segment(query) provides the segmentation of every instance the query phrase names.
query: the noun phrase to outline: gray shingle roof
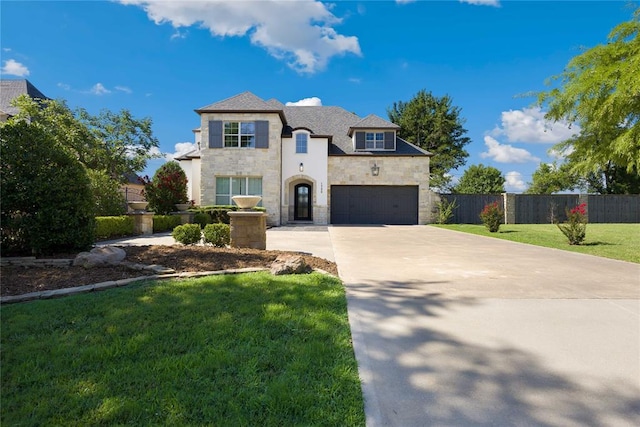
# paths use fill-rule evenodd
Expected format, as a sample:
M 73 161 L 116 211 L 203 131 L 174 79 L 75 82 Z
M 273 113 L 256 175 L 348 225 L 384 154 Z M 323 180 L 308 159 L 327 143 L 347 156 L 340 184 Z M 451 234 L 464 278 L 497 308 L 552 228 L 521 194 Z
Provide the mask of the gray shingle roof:
M 26 94 L 35 99 L 49 99 L 32 84 L 27 80 L 8 80 L 2 79 L 0 82 L 0 111 L 1 111 L 9 115 L 14 115 L 18 113 L 18 108 L 11 106 L 11 101 L 20 95 Z
M 420 156 L 431 155 L 430 153 L 400 138 L 396 138 L 396 150 L 392 152 L 384 151 L 354 151 L 352 136 L 353 129 L 387 129 L 398 130 L 399 126 L 372 114 L 364 118 L 364 119 L 340 107 L 334 106 L 286 106 L 273 98 L 266 102 L 249 91 L 195 110 L 199 113 L 212 112 L 270 112 L 279 113 L 284 125 L 283 134 L 290 135 L 292 131 L 301 128 L 308 129 L 313 135 L 330 137 L 329 155 L 368 155 L 383 156 L 406 155 Z

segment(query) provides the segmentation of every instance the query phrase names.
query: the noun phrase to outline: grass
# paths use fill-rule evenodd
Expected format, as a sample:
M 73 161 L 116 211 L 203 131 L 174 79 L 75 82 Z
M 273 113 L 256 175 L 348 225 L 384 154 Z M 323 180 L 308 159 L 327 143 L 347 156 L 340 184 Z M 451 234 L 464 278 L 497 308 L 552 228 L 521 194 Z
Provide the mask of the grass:
M 582 253 L 631 262 L 640 263 L 640 224 L 588 224 L 585 241 L 580 245 L 569 245 L 566 238 L 555 224 L 502 224 L 498 233 L 490 233 L 484 225 L 454 224 L 434 226 L 448 229 L 524 243 Z
M 365 425 L 363 401 L 347 316 L 344 288 L 338 279 L 317 273 L 301 276 L 271 276 L 267 273 L 217 276 L 191 280 L 147 283 L 96 293 L 1 307 L 2 323 L 2 385 L 2 425 L 214 425 L 218 426 L 329 425 Z

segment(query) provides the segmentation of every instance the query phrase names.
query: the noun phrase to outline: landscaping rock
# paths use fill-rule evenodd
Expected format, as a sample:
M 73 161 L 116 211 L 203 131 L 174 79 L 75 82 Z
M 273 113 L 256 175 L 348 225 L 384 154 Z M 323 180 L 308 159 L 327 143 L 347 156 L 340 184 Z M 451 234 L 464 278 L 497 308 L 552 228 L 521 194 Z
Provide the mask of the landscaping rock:
M 296 255 L 290 255 L 279 255 L 271 265 L 270 271 L 274 275 L 297 274 L 304 274 L 308 273 L 313 269 L 308 265 L 307 265 L 302 256 Z
M 82 252 L 77 255 L 73 262 L 73 266 L 81 266 L 85 268 L 89 268 L 118 265 L 126 256 L 126 252 L 121 248 L 109 246 L 99 247 L 93 249 L 89 252 Z

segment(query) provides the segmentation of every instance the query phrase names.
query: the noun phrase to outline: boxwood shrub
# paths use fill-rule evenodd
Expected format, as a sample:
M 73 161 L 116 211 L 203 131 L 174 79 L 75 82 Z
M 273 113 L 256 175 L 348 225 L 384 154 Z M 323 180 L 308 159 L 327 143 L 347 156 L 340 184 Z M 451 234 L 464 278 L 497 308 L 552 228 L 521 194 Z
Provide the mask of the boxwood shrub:
M 120 216 L 116 216 L 96 217 L 96 238 L 103 240 L 117 237 L 133 235 L 134 233 L 134 220 L 132 216 L 124 215 Z
M 197 224 L 184 224 L 178 226 L 173 229 L 172 236 L 177 242 L 187 245 L 197 244 L 202 238 L 202 232 L 200 226 Z
M 224 247 L 230 243 L 230 226 L 226 224 L 220 223 L 214 224 L 207 224 L 204 229 L 203 233 L 204 237 L 204 242 L 209 243 L 216 247 Z
M 237 211 L 238 207 L 235 205 L 215 205 L 213 206 L 207 206 L 199 208 L 197 212 L 209 214 L 211 218 L 211 223 L 219 223 L 230 224 L 230 218 L 227 211 Z M 261 207 L 257 207 L 253 210 L 259 211 L 266 212 L 266 208 Z
M 181 225 L 181 217 L 178 215 L 153 215 L 153 231 L 154 233 L 158 232 L 171 231 L 177 226 Z

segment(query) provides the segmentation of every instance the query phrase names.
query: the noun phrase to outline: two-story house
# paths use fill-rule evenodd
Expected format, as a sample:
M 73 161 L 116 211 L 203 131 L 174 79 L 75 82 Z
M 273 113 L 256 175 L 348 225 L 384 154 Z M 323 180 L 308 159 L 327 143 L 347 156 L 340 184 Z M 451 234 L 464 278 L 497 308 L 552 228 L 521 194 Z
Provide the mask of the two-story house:
M 201 205 L 231 205 L 231 196 L 245 194 L 262 196 L 261 206 L 266 208 L 268 225 L 281 225 L 295 223 L 332 224 L 421 224 L 429 221 L 433 196 L 429 188 L 429 169 L 430 153 L 398 137 L 398 126 L 375 115 L 362 118 L 340 107 L 330 106 L 287 106 L 276 100 L 264 101 L 249 91 L 195 110 L 201 118 L 200 128 L 194 131 L 199 149 L 177 158 L 188 176 L 190 197 Z

